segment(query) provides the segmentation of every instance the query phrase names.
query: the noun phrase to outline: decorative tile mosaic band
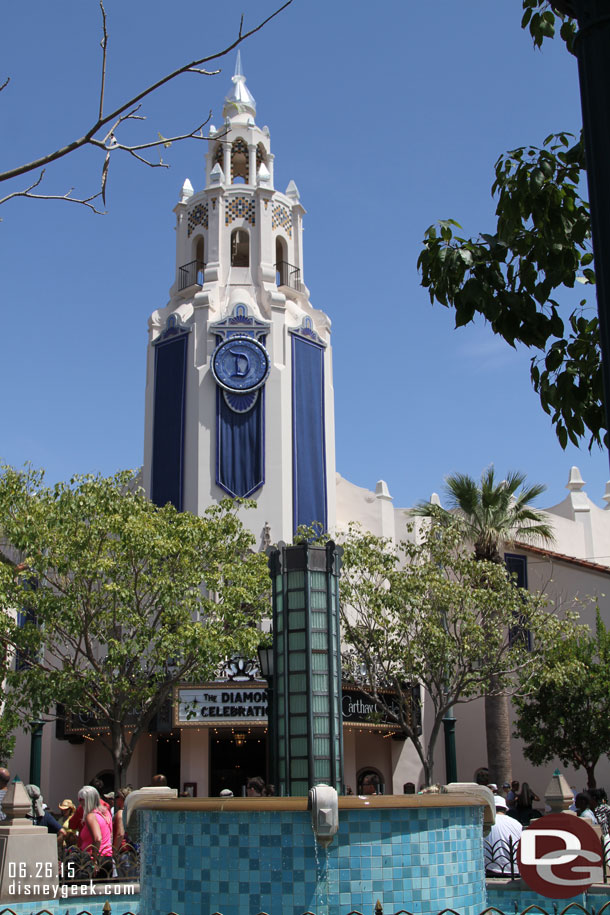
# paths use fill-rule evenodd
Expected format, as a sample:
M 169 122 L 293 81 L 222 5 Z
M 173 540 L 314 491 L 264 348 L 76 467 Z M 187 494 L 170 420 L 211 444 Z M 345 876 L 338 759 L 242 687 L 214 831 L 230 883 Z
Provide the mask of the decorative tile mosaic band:
M 188 237 L 190 237 L 195 228 L 200 225 L 207 230 L 208 226 L 208 208 L 207 203 L 194 206 L 188 213 Z
M 282 228 L 287 232 L 288 236 L 292 238 L 292 222 L 291 215 L 287 208 L 281 204 L 276 203 L 273 205 L 272 216 L 272 229 Z
M 227 226 L 236 219 L 243 218 L 253 226 L 255 226 L 256 222 L 255 201 L 253 197 L 237 196 L 228 198 L 225 210 L 225 225 Z

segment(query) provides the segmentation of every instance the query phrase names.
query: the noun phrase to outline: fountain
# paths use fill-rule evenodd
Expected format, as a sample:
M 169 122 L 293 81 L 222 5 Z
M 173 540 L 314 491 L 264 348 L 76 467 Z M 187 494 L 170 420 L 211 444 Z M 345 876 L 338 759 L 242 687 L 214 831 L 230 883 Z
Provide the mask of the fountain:
M 477 915 L 486 907 L 482 837 L 484 821 L 490 823 L 494 814 L 484 795 L 459 791 L 438 795 L 338 797 L 338 830 L 316 845 L 307 798 L 181 798 L 162 800 L 135 792 L 128 798 L 127 817 L 139 808 L 142 821 L 141 911 L 161 915 L 173 911 L 185 915 L 255 915 L 261 911 L 275 915 L 299 915 L 307 911 L 339 915 L 355 909 L 369 914 L 379 898 L 386 914 L 403 909 L 423 915 L 433 915 L 448 907 L 466 915 Z
M 477 915 L 485 906 L 483 823 L 495 821 L 493 798 L 487 788 L 455 785 L 450 792 L 422 795 L 336 797 L 343 780 L 338 584 L 342 551 L 331 540 L 324 546 L 283 544 L 269 550 L 269 565 L 273 586 L 273 711 L 269 724 L 272 767 L 281 797 L 255 798 L 158 798 L 146 791 L 130 793 L 125 806 L 125 821 L 138 809 L 142 818 L 141 911 L 155 915 L 177 912 L 181 915 L 258 915 L 299 915 L 307 911 L 322 915 L 340 915 L 356 910 L 371 914 L 378 899 L 387 914 L 401 909 L 431 915 L 449 907 L 465 915 Z

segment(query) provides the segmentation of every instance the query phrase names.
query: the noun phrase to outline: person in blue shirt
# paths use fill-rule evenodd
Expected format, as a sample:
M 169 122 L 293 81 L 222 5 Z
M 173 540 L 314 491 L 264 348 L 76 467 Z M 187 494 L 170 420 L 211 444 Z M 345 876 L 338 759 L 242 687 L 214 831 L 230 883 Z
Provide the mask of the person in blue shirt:
M 49 832 L 57 835 L 58 840 L 64 839 L 66 832 L 56 819 L 45 807 L 39 786 L 28 784 L 25 789 L 32 802 L 32 813 L 25 815 L 31 819 L 36 826 L 46 826 Z

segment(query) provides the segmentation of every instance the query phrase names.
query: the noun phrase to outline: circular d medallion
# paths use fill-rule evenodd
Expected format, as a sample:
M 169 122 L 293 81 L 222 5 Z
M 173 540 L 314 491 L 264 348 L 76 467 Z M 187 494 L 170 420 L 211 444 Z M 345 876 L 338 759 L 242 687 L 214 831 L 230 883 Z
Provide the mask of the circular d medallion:
M 264 346 L 254 338 L 246 336 L 237 335 L 231 337 L 220 343 L 214 352 L 211 363 L 213 374 L 219 386 L 229 391 L 243 393 L 255 391 L 263 385 L 269 373 L 270 367 L 270 361 L 269 356 Z

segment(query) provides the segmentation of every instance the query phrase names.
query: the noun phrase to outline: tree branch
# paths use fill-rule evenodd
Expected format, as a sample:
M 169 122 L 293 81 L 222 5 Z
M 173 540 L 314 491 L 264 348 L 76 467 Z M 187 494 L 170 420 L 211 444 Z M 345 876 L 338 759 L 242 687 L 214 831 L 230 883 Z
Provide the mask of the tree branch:
M 13 198 L 20 197 L 24 197 L 32 199 L 51 200 L 62 200 L 82 205 L 89 208 L 95 213 L 99 215 L 105 215 L 105 212 L 97 209 L 91 202 L 101 196 L 101 191 L 95 194 L 85 198 L 78 198 L 70 196 L 75 188 L 70 188 L 65 194 L 60 195 L 35 194 L 30 192 L 40 185 L 46 169 L 42 169 L 39 178 L 34 183 L 24 190 L 16 191 L 0 198 L 0 205 Z
M 237 38 L 219 52 L 192 61 L 167 74 L 126 101 L 108 115 L 99 114 L 98 118 L 84 134 L 56 150 L 24 164 L 0 173 L 0 182 L 8 180 L 41 168 L 91 143 L 95 136 L 104 126 L 120 119 L 125 112 L 133 108 L 143 99 L 154 93 L 158 89 L 183 74 L 211 61 L 220 59 L 230 53 L 244 41 L 259 31 L 291 4 L 294 0 L 288 0 L 281 6 L 250 30 L 243 32 L 243 15 Z M 102 107 L 105 76 L 105 61 L 103 65 L 102 95 L 100 99 L 100 112 Z M 13 196 L 25 196 L 19 193 Z M 104 49 L 104 38 L 101 45 Z M 104 18 L 104 30 L 105 28 L 105 13 Z
M 107 53 L 107 46 L 108 40 L 106 14 L 105 9 L 103 4 L 103 0 L 100 0 L 100 8 L 102 15 L 102 23 L 103 35 L 101 43 L 102 52 L 102 64 L 101 79 L 100 98 L 98 120 L 103 119 L 103 107 L 105 88 Z

